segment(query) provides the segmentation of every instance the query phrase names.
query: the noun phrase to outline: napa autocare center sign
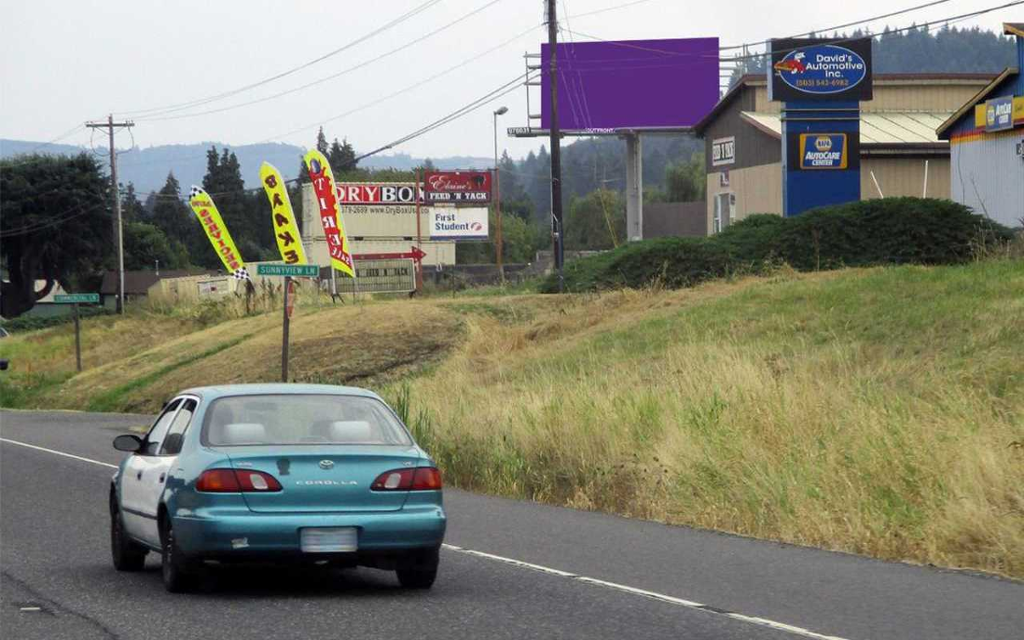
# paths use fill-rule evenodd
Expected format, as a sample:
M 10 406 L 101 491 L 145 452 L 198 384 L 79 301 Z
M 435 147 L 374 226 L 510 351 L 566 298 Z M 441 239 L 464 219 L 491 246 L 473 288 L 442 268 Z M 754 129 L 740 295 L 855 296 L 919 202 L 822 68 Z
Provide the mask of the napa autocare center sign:
M 847 138 L 847 133 L 826 133 L 824 134 L 799 134 L 799 165 L 801 170 L 844 170 L 848 168 L 849 162 Z
M 872 99 L 871 39 L 802 39 L 784 38 L 770 41 L 770 63 L 767 68 L 769 99 L 783 102 L 781 113 L 782 124 L 783 194 L 783 215 L 792 217 L 812 208 L 860 200 L 860 102 Z

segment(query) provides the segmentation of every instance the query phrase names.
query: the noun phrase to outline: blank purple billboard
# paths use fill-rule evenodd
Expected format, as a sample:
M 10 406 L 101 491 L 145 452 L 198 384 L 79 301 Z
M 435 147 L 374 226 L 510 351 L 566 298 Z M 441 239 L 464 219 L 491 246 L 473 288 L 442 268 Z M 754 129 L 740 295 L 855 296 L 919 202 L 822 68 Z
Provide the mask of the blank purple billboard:
M 557 60 L 559 123 L 563 131 L 598 132 L 620 129 L 646 129 L 691 127 L 714 107 L 719 97 L 719 63 L 718 38 L 694 38 L 573 43 L 559 43 Z M 541 49 L 542 65 L 541 128 L 550 129 L 550 46 L 545 44 Z

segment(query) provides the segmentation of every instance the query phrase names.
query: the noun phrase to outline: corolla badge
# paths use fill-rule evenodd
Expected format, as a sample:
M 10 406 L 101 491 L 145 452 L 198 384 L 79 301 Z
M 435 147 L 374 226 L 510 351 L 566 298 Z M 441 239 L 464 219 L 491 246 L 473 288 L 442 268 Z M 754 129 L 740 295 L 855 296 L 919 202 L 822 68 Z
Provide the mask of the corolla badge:
M 296 485 L 301 486 L 357 486 L 359 482 L 352 480 L 345 481 L 345 480 L 340 481 L 336 480 L 305 480 L 303 481 L 296 481 Z
M 319 461 L 319 466 L 321 469 L 328 470 L 334 468 L 334 463 L 332 460 L 327 459 Z

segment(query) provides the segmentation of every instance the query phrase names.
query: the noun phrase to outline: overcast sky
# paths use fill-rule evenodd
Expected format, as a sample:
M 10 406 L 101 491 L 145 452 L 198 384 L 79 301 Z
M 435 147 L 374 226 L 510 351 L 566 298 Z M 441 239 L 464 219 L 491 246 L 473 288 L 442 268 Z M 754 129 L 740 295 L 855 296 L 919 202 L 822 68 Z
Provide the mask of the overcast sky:
M 0 27 L 0 137 L 47 141 L 88 119 L 105 117 L 108 112 L 137 121 L 133 133 L 138 146 L 215 141 L 237 145 L 269 140 L 308 145 L 322 122 L 329 137 L 347 137 L 361 153 L 403 136 L 504 84 L 524 71 L 523 52 L 537 52 L 545 34 L 542 0 L 502 0 L 466 18 L 493 0 L 441 0 L 402 24 L 289 76 L 236 95 L 164 116 L 225 108 L 298 87 L 371 60 L 463 17 L 461 22 L 403 50 L 312 87 L 253 105 L 193 117 L 159 120 L 145 111 L 190 102 L 234 90 L 306 63 L 363 36 L 422 4 L 426 0 L 292 0 L 97 0 L 1 0 L 3 23 Z M 762 40 L 845 23 L 924 3 L 920 0 L 863 0 L 831 3 L 790 0 L 719 0 L 712 2 L 653 0 L 588 16 L 583 14 L 628 4 L 631 0 L 559 0 L 559 10 L 571 29 L 606 40 L 719 36 L 723 45 Z M 497 102 L 396 149 L 415 156 L 492 155 L 492 110 L 503 104 L 509 108 L 499 127 L 527 125 L 524 88 Z M 878 31 L 886 24 L 901 26 L 949 17 L 1000 4 L 1007 0 L 951 0 L 937 6 L 870 24 Z M 517 36 L 522 36 L 466 66 L 370 108 L 328 121 L 332 118 L 410 86 Z M 1003 21 L 1024 19 L 1020 5 L 958 24 L 998 30 Z M 498 143 L 518 158 L 541 141 L 511 140 L 502 135 Z M 89 144 L 89 132 L 81 130 L 62 142 Z M 125 134 L 117 139 L 120 147 L 132 142 Z

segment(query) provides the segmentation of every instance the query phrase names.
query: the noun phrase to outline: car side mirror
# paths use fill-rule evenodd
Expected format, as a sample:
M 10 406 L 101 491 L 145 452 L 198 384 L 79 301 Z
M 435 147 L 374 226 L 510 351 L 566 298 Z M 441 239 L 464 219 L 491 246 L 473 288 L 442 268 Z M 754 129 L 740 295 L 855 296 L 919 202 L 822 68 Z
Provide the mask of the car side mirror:
M 135 435 L 130 435 L 129 434 L 117 436 L 113 441 L 113 446 L 116 450 L 133 453 L 137 453 L 142 449 L 143 443 L 142 439 Z

